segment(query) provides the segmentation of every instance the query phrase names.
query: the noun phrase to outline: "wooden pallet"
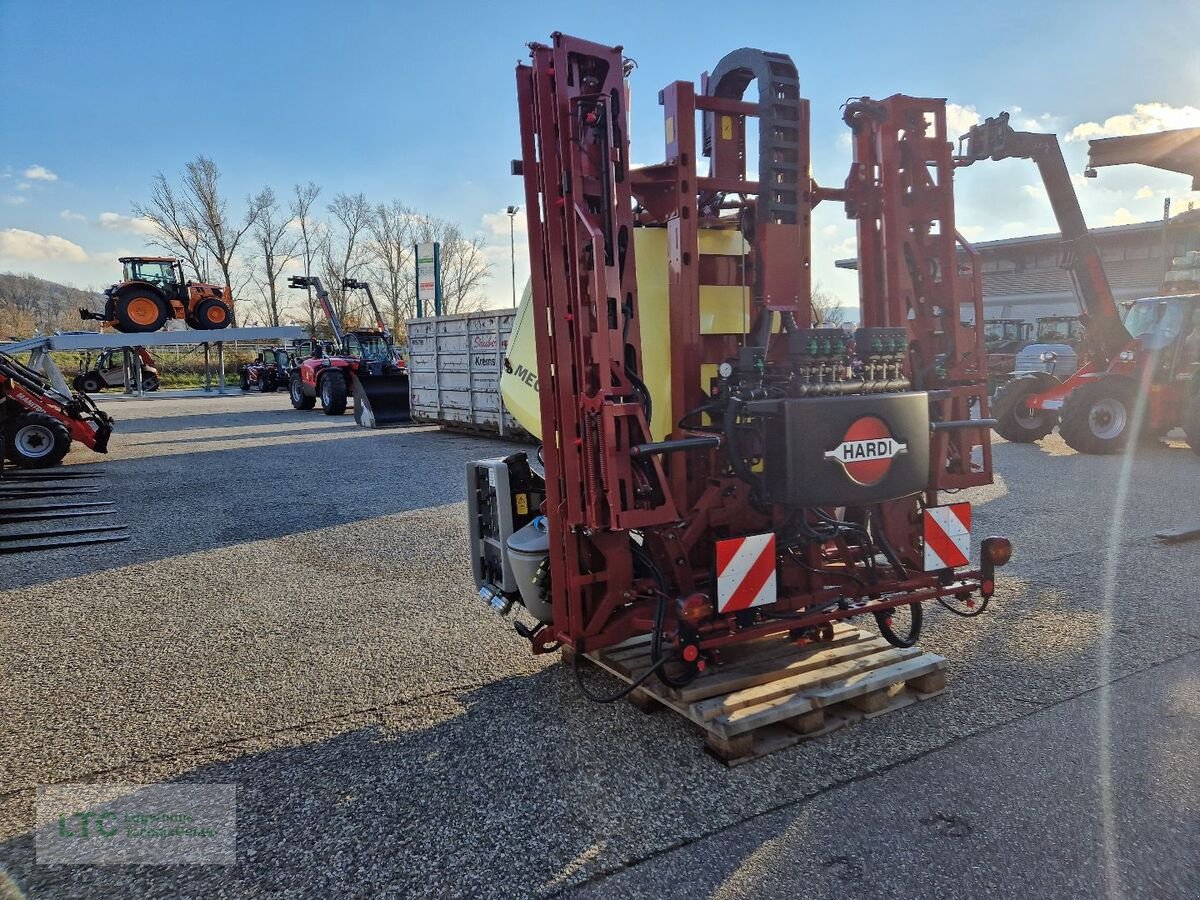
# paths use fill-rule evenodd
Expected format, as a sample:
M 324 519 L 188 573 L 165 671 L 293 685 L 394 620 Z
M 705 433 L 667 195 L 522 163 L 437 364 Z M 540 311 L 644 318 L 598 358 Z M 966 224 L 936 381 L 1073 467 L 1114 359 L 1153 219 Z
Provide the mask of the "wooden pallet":
M 666 706 L 703 729 L 708 750 L 731 767 L 858 721 L 887 713 L 941 693 L 945 686 L 945 659 L 919 648 L 897 649 L 878 636 L 844 624 L 837 624 L 832 642 L 800 647 L 783 636 L 756 641 L 724 650 L 721 663 L 682 689 L 669 689 L 653 676 L 629 696 L 633 704 L 646 712 Z M 591 662 L 630 684 L 651 666 L 648 635 L 586 656 Z

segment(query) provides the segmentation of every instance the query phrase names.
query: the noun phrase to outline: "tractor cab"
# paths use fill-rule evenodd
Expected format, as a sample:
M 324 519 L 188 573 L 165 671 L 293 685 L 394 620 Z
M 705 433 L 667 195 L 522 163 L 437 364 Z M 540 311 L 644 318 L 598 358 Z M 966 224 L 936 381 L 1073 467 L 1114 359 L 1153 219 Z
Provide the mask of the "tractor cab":
M 390 362 L 392 354 L 391 345 L 382 333 L 373 331 L 358 331 L 347 334 L 344 341 L 343 352 L 346 357 L 359 358 L 373 362 Z
M 1036 325 L 1036 343 L 1043 344 L 1066 344 L 1076 348 L 1081 344 L 1083 337 L 1082 325 L 1078 316 L 1046 316 L 1037 318 Z
M 152 284 L 167 297 L 182 301 L 186 301 L 186 284 L 179 261 L 171 258 L 154 258 L 126 257 L 121 259 L 123 266 L 122 284 L 133 282 L 142 282 Z
M 1125 311 L 1124 323 L 1132 339 L 1127 349 L 1122 352 L 1114 368 L 1137 363 L 1138 353 L 1145 353 L 1157 358 L 1154 362 L 1154 380 L 1191 379 L 1200 363 L 1200 294 L 1192 294 L 1140 299 L 1128 305 Z
M 1021 319 L 994 319 L 985 321 L 983 331 L 985 350 L 989 353 L 1015 352 L 1019 345 L 1029 337 L 1032 327 Z

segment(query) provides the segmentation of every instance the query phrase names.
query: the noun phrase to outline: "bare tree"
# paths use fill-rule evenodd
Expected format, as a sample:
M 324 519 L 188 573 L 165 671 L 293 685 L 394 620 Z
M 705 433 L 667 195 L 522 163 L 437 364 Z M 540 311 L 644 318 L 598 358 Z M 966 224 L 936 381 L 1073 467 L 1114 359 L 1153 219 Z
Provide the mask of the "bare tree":
M 414 242 L 438 242 L 442 293 L 442 313 L 447 314 L 461 314 L 482 309 L 485 302 L 483 288 L 492 268 L 484 254 L 484 239 L 478 235 L 466 238 L 457 224 L 436 218 L 422 218 L 416 224 L 414 231 Z M 406 301 L 414 311 L 416 303 L 416 283 L 414 267 L 409 265 L 409 274 L 405 276 Z
M 484 240 L 479 234 L 467 239 L 456 224 L 447 226 L 443 234 L 439 253 L 441 273 L 443 313 L 458 314 L 482 310 L 485 300 L 483 289 L 490 274 L 491 265 L 484 255 Z
M 327 207 L 331 217 L 327 238 L 321 248 L 322 275 L 335 312 L 348 326 L 357 321 L 359 310 L 352 300 L 351 293 L 342 289 L 342 279 L 355 277 L 368 260 L 369 229 L 373 211 L 362 193 L 351 195 L 339 193 Z
M 209 282 L 209 257 L 198 230 L 192 224 L 190 207 L 186 198 L 174 189 L 160 171 L 152 182 L 150 201 L 144 204 L 134 203 L 132 209 L 134 215 L 149 220 L 155 226 L 156 234 L 149 242 L 170 254 L 184 259 L 196 279 L 202 282 Z
M 320 253 L 320 249 L 323 239 L 323 227 L 312 214 L 312 207 L 320 193 L 321 187 L 310 181 L 306 186 L 295 184 L 290 209 L 291 217 L 300 230 L 299 257 L 303 262 L 305 275 L 310 274 L 314 271 L 314 264 Z M 319 305 L 313 296 L 311 288 L 307 288 L 306 293 L 305 312 L 307 325 L 310 336 L 316 336 Z
M 301 238 L 291 228 L 291 219 L 282 213 L 274 191 L 266 187 L 260 196 L 265 201 L 251 234 L 254 256 L 247 260 L 247 268 L 253 281 L 262 295 L 264 318 L 270 326 L 279 326 L 286 299 L 280 287 L 279 280 L 284 268 L 296 257 Z
M 254 226 L 263 208 L 274 195 L 266 188 L 254 197 L 248 197 L 245 214 L 236 223 L 229 218 L 226 200 L 221 196 L 219 188 L 220 172 L 212 160 L 204 156 L 200 156 L 187 164 L 184 175 L 184 188 L 187 207 L 187 223 L 199 236 L 201 245 L 212 257 L 220 270 L 224 284 L 232 296 L 234 292 L 233 280 L 231 275 L 238 246 L 247 232 Z
M 413 316 L 415 309 L 415 295 L 410 288 L 415 263 L 413 257 L 414 231 L 418 217 L 398 200 L 393 200 L 391 204 L 377 204 L 368 225 L 371 237 L 369 248 L 370 263 L 368 268 L 371 279 L 377 286 L 390 314 L 392 332 L 399 338 L 404 335 L 405 321 Z
M 845 319 L 845 309 L 837 304 L 836 298 L 824 291 L 818 281 L 812 285 L 811 294 L 811 306 L 816 325 L 830 327 L 839 326 Z

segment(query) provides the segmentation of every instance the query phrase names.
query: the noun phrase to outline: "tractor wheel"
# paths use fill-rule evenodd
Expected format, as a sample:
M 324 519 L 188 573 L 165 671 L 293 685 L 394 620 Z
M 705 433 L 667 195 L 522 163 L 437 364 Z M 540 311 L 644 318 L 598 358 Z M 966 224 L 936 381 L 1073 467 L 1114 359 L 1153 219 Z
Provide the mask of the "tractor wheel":
M 5 429 L 6 451 L 9 460 L 19 467 L 32 469 L 45 468 L 58 464 L 69 451 L 71 442 L 69 431 L 63 423 L 44 413 L 26 412 L 8 421 Z
M 1200 393 L 1192 397 L 1185 411 L 1183 425 L 1188 444 L 1196 454 L 1200 456 Z
M 321 378 L 320 385 L 320 392 L 323 412 L 327 415 L 343 415 L 347 408 L 348 392 L 345 376 L 339 371 L 330 371 Z
M 105 384 L 98 374 L 93 372 L 81 374 L 75 378 L 73 383 L 77 392 L 90 394 L 103 391 Z
M 223 301 L 212 297 L 201 302 L 195 309 L 194 317 L 200 330 L 212 330 L 225 328 L 230 324 L 232 317 L 231 308 Z
M 298 410 L 310 410 L 314 408 L 316 403 L 316 397 L 306 395 L 303 388 L 303 384 L 299 372 L 291 377 L 290 386 L 290 397 L 293 407 Z
M 159 377 L 150 375 L 143 378 L 143 391 L 148 392 L 153 392 L 159 390 L 161 383 Z
M 113 310 L 118 330 L 124 333 L 148 333 L 160 330 L 170 316 L 170 308 L 162 298 L 149 289 L 139 288 L 131 288 L 120 293 L 115 299 Z
M 1035 442 L 1048 435 L 1053 429 L 1057 421 L 1055 413 L 1051 411 L 1031 409 L 1028 404 L 1029 397 L 1047 390 L 1058 383 L 1054 377 L 1040 373 L 1020 376 L 1001 386 L 997 391 L 991 406 L 992 415 L 998 420 L 994 430 L 1005 440 L 1016 443 L 1028 443 Z
M 1081 385 L 1070 393 L 1063 402 L 1060 424 L 1060 434 L 1069 446 L 1083 454 L 1109 454 L 1119 452 L 1128 442 L 1132 431 L 1137 394 L 1135 384 L 1123 378 L 1107 377 Z
M 250 388 L 248 372 L 243 370 L 240 377 L 240 387 L 242 392 L 248 392 Z

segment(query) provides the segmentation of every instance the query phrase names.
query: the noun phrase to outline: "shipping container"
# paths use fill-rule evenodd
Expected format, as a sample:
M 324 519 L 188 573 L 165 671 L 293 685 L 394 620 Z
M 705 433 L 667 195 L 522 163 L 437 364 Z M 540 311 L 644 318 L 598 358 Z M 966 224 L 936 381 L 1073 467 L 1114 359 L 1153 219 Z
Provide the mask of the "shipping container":
M 412 319 L 407 322 L 409 354 L 408 364 L 411 412 L 414 422 L 437 424 L 446 428 L 484 432 L 512 438 L 528 439 L 529 435 L 504 408 L 499 389 L 500 376 L 516 312 L 488 310 L 483 312 Z

